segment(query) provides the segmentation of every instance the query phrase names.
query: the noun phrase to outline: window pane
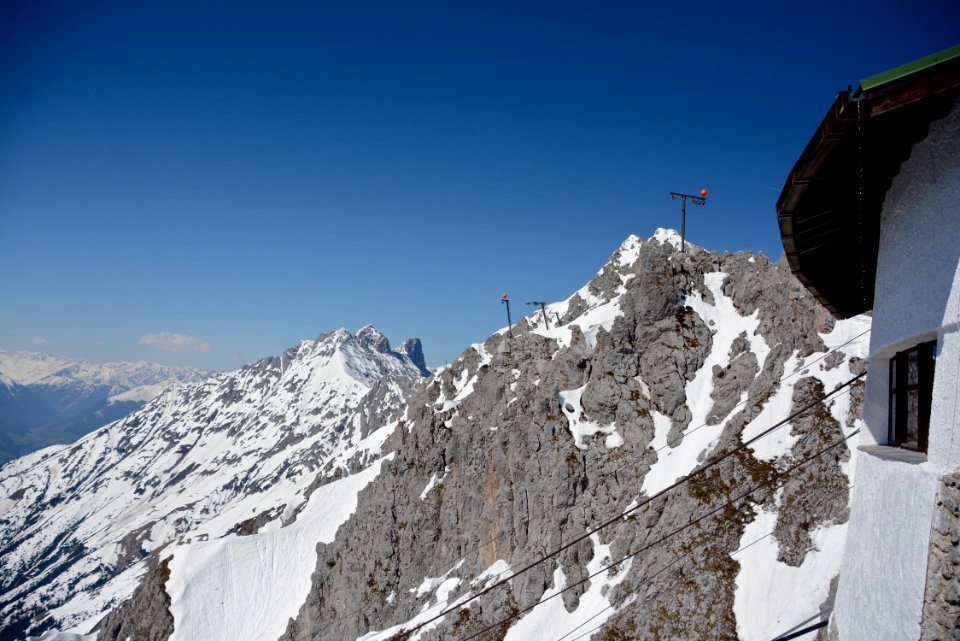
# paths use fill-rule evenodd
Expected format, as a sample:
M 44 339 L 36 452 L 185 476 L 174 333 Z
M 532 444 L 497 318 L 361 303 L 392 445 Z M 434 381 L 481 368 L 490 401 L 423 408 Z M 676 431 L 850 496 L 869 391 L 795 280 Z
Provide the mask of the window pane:
M 907 354 L 907 384 L 911 386 L 917 385 L 919 382 L 919 364 L 918 352 L 915 348 Z
M 932 402 L 936 341 L 930 341 L 898 353 L 889 362 L 889 443 L 916 450 L 926 452 L 928 446 L 930 409 Z
M 888 442 L 894 444 L 899 444 L 899 437 L 896 432 L 897 402 L 897 395 L 892 393 L 890 397 L 889 416 L 889 427 Z
M 919 390 L 909 390 L 906 395 L 907 410 L 906 415 L 906 432 L 903 447 L 911 449 L 919 449 Z

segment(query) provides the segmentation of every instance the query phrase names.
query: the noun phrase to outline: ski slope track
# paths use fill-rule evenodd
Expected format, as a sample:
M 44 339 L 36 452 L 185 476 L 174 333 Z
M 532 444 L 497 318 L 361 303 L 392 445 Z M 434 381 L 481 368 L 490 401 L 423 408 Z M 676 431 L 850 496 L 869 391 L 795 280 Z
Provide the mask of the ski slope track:
M 268 358 L 234 372 L 214 375 L 203 382 L 169 388 L 138 411 L 67 446 L 55 446 L 12 461 L 0 469 L 0 639 L 14 639 L 52 629 L 86 634 L 106 612 L 130 597 L 140 581 L 163 559 L 170 559 L 173 586 L 195 567 L 216 568 L 218 555 L 235 554 L 257 538 L 245 536 L 263 530 L 283 550 L 298 553 L 281 561 L 304 567 L 299 576 L 302 600 L 309 585 L 310 557 L 317 540 L 329 538 L 350 512 L 350 497 L 366 484 L 382 463 L 381 447 L 392 431 L 411 387 L 422 377 L 423 360 L 391 349 L 385 337 L 369 325 L 355 334 L 341 329 L 301 343 L 278 357 Z M 195 619 L 196 591 L 177 591 L 176 616 Z M 288 569 L 272 576 L 295 587 L 295 571 Z M 403 344 L 419 352 L 419 340 Z M 274 623 L 279 636 L 286 619 Z

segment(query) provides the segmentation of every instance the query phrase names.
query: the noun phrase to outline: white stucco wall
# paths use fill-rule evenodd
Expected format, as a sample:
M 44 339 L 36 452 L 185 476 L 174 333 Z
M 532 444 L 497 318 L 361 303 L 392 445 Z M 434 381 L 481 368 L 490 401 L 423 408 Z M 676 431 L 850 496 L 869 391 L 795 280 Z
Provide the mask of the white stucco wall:
M 910 158 L 901 166 L 900 174 L 895 177 L 884 202 L 876 279 L 872 348 L 886 346 L 912 335 L 935 330 L 948 322 L 956 322 L 958 312 L 958 297 L 955 288 L 960 248 L 960 108 L 955 107 L 948 116 L 931 124 L 928 136 L 913 147 Z
M 950 115 L 932 124 L 927 138 L 913 147 L 910 159 L 903 164 L 886 197 L 882 216 L 864 416 L 869 431 L 861 435 L 861 445 L 887 444 L 889 359 L 898 351 L 927 340 L 938 339 L 927 463 L 907 464 L 860 452 L 851 503 L 851 520 L 832 621 L 843 640 L 876 639 L 907 641 L 919 638 L 932 512 L 942 474 L 960 469 L 960 440 L 958 418 L 958 382 L 960 378 L 960 129 L 960 107 L 955 106 Z
M 852 506 L 846 546 L 834 609 L 834 622 L 843 641 L 905 641 L 919 638 L 929 533 L 938 479 L 917 465 L 883 460 L 869 454 L 859 453 L 856 473 L 855 498 Z
M 882 216 L 875 291 L 869 368 L 864 416 L 870 432 L 862 442 L 887 443 L 887 410 L 888 360 L 898 351 L 924 341 L 956 334 L 960 313 L 960 130 L 960 109 L 956 106 L 948 116 L 931 124 L 927 138 L 914 146 L 910 157 L 902 166 L 886 196 Z M 938 354 L 935 382 L 935 404 L 931 415 L 930 454 L 936 465 L 955 470 L 960 460 L 954 457 L 952 467 L 949 463 L 949 449 L 933 448 L 936 440 L 940 446 L 950 423 L 934 425 L 934 418 L 945 418 L 943 403 L 950 405 L 951 398 L 936 394 L 936 388 L 954 390 L 946 396 L 956 398 L 957 377 L 940 363 L 950 355 Z M 940 339 L 938 351 L 944 346 Z

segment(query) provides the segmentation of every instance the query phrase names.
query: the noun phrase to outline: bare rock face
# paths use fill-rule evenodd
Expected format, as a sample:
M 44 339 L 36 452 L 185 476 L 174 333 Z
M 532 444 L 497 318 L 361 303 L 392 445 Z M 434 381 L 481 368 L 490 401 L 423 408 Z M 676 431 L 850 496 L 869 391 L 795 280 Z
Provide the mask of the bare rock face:
M 417 367 L 422 375 L 429 376 L 431 372 L 426 368 L 425 358 L 423 353 L 422 344 L 419 338 L 410 338 L 402 342 L 400 348 L 396 351 L 408 357 L 413 364 Z
M 798 360 L 825 351 L 819 307 L 785 269 L 749 252 L 719 255 L 693 247 L 680 254 L 670 242 L 629 240 L 586 287 L 548 312 L 563 323 L 548 330 L 531 318 L 516 324 L 512 339 L 502 332 L 469 349 L 414 393 L 391 461 L 360 495 L 358 508 L 331 544 L 320 544 L 310 592 L 282 640 L 356 639 L 374 631 L 391 631 L 399 640 L 417 613 L 440 598 L 427 579 L 458 579 L 444 597 L 450 602 L 485 585 L 484 572 L 501 560 L 516 571 L 647 497 L 648 474 L 701 429 L 716 430 L 690 467 L 675 470 L 678 479 L 742 443 L 744 430 L 760 416 L 782 385 L 792 386 L 789 405 L 798 410 L 829 390 Z M 795 442 L 782 453 L 760 457 L 750 448 L 510 581 L 436 624 L 422 639 L 460 638 L 492 626 L 483 638 L 502 639 L 511 625 L 502 618 L 535 605 L 560 578 L 572 588 L 561 596 L 565 610 L 574 611 L 591 585 L 589 569 L 633 555 L 609 571 L 612 580 L 603 593 L 618 614 L 605 620 L 600 638 L 735 639 L 734 590 L 740 564 L 734 557 L 745 528 L 761 510 L 779 513 L 774 533 L 782 562 L 796 567 L 812 550 L 811 531 L 846 520 L 847 480 L 841 466 L 850 454 L 843 443 L 792 477 L 783 471 L 843 437 L 848 415 L 837 416 L 822 402 L 788 427 Z M 720 331 L 725 319 L 696 311 L 730 304 L 737 319 L 749 318 L 756 328 L 729 337 Z
M 124 606 L 110 613 L 97 625 L 98 639 L 105 641 L 164 641 L 173 633 L 174 621 L 169 609 L 171 601 L 165 590 L 166 583 L 170 576 L 168 557 L 147 573 L 131 598 Z
M 847 495 L 848 480 L 838 464 L 849 459 L 849 451 L 844 450 L 812 461 L 806 466 L 804 475 L 790 477 L 782 485 L 781 504 L 775 534 L 781 545 L 778 560 L 797 568 L 812 548 L 811 531 L 818 524 L 828 522 L 845 522 L 848 516 Z M 842 433 L 838 423 L 825 408 L 817 408 L 798 417 L 792 423 L 792 432 L 799 438 L 792 452 L 793 460 L 800 462 L 828 445 Z M 822 397 L 824 392 L 822 384 L 814 379 L 804 378 L 794 387 L 792 412 L 796 412 L 814 398 Z

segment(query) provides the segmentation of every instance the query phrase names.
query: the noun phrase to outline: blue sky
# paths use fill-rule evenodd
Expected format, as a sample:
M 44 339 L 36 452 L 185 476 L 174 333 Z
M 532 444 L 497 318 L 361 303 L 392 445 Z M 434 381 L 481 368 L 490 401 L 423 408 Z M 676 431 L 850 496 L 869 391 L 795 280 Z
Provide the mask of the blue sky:
M 750 249 L 780 256 L 774 204 L 788 172 L 838 91 L 868 75 L 960 42 L 960 3 L 921 1 L 860 3 L 422 2 L 207 3 L 203 2 L 5 2 L 0 10 L 0 269 L 0 348 L 36 350 L 97 361 L 145 359 L 215 369 L 234 368 L 327 330 L 373 323 L 397 345 L 406 336 L 420 336 L 430 365 L 442 364 L 504 324 L 500 295 L 509 292 L 516 316 L 531 310 L 525 300 L 560 300 L 585 283 L 627 235 L 650 236 L 657 227 L 679 227 L 679 205 L 668 192 L 710 189 L 709 203 L 688 215 L 688 238 L 712 250 Z

